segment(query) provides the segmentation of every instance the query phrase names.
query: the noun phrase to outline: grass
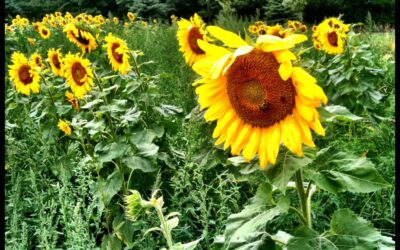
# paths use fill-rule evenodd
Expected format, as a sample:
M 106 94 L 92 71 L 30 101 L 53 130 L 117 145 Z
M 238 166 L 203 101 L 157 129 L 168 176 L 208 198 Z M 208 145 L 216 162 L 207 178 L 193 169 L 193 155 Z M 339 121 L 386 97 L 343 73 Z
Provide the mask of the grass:
M 157 75 L 155 82 L 162 95 L 158 102 L 177 106 L 183 109 L 183 113 L 170 119 L 165 138 L 160 144 L 171 152 L 171 167 L 164 166 L 158 174 L 155 186 L 161 188 L 168 211 L 176 211 L 182 214 L 179 225 L 172 235 L 176 241 L 186 242 L 202 237 L 199 249 L 209 249 L 213 242 L 215 236 L 223 233 L 226 218 L 231 214 L 239 212 L 256 191 L 259 175 L 244 176 L 226 160 L 230 156 L 214 146 L 211 136 L 214 125 L 203 121 L 202 114 L 198 109 L 194 90 L 191 84 L 196 77 L 192 70 L 185 64 L 176 40 L 176 27 L 161 24 L 148 29 L 131 29 L 126 35 L 130 49 L 143 51 L 144 55 L 139 61 L 153 61 L 153 63 L 144 65 L 141 70 L 149 75 Z M 6 163 L 6 249 L 97 249 L 101 243 L 101 237 L 106 231 L 104 225 L 105 217 L 98 210 L 94 200 L 95 166 L 86 163 L 77 143 L 71 143 L 54 148 L 49 146 L 48 139 L 53 136 L 42 136 L 40 124 L 29 118 L 30 111 L 26 110 L 23 116 L 6 103 L 6 107 L 10 110 L 6 119 L 6 144 L 7 148 Z M 364 153 L 375 163 L 377 169 L 387 181 L 394 185 L 394 125 L 390 120 L 378 123 L 365 122 L 361 123 L 346 122 L 327 126 L 327 137 L 316 139 L 316 144 L 322 147 L 334 139 L 337 147 L 344 151 L 350 151 L 360 155 Z M 328 219 L 326 215 L 331 213 L 338 207 L 348 207 L 361 216 L 373 222 L 374 226 L 380 229 L 387 235 L 394 235 L 394 187 L 374 193 L 357 195 L 345 193 L 337 197 L 320 191 L 314 198 L 314 216 L 319 219 L 314 228 L 326 229 Z M 382 67 L 388 67 L 388 73 L 379 87 L 386 95 L 376 112 L 381 116 L 394 118 L 394 66 L 388 61 L 395 56 L 391 46 L 394 40 L 394 33 L 375 33 L 368 35 L 372 51 Z M 145 215 L 143 220 L 132 228 L 132 236 L 135 240 L 130 249 L 157 249 L 165 244 L 155 233 L 143 237 L 144 231 L 158 223 L 153 215 Z M 288 228 L 298 224 L 297 218 L 289 216 L 289 220 L 275 222 L 275 227 Z M 8 88 L 7 99 L 16 98 L 22 106 L 24 99 L 15 95 Z M 71 155 L 70 161 L 61 160 L 66 155 Z M 8 58 L 11 50 L 6 50 Z M 12 45 L 16 47 L 22 42 Z M 22 127 L 18 124 L 28 124 Z M 383 60 L 386 55 L 389 59 Z

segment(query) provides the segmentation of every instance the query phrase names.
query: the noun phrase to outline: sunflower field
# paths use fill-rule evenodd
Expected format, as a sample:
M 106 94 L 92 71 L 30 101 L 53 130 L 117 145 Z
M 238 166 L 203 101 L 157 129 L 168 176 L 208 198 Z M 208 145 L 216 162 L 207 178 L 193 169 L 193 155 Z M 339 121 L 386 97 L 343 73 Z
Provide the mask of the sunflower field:
M 5 174 L 5 241 L 7 249 L 166 249 L 170 250 L 209 249 L 261 250 L 266 249 L 395 249 L 394 106 L 394 31 L 372 32 L 362 23 L 346 23 L 341 16 L 326 17 L 322 22 L 312 24 L 290 19 L 278 22 L 253 18 L 244 20 L 222 14 L 209 24 L 198 12 L 187 18 L 172 15 L 169 20 L 143 18 L 133 11 L 119 17 L 57 11 L 33 20 L 17 15 L 5 24 L 5 133 L 6 137 Z

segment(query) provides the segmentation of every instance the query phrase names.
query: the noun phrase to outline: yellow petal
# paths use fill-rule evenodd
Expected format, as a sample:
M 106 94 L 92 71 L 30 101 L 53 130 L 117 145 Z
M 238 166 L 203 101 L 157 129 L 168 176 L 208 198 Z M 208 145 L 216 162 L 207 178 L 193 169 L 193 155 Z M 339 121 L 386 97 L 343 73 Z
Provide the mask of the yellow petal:
M 220 57 L 211 56 L 207 56 L 209 57 L 204 57 L 198 60 L 192 65 L 192 69 L 198 74 L 202 76 L 207 76 L 209 73 L 212 67 L 219 58 Z
M 251 52 L 254 48 L 253 46 L 245 45 L 247 46 L 242 46 L 237 49 L 236 50 L 233 55 L 236 57 L 239 56 L 246 54 Z
M 282 79 L 285 81 L 290 77 L 291 77 L 292 73 L 292 65 L 290 61 L 286 61 L 282 63 L 281 63 L 278 71 Z
M 241 126 L 240 131 L 236 139 L 233 143 L 231 147 L 231 153 L 234 155 L 238 155 L 243 148 L 245 144 L 246 143 L 247 143 L 250 132 L 252 127 L 251 125 L 247 123 L 242 123 Z
M 252 130 L 249 140 L 242 153 L 244 158 L 248 161 L 252 160 L 256 152 L 259 147 L 260 131 L 261 130 L 260 127 L 253 127 Z
M 280 124 L 282 132 L 282 139 L 284 144 L 291 152 L 295 153 L 299 156 L 303 155 L 301 144 L 302 145 L 301 139 L 301 135 L 298 127 L 295 123 L 291 115 L 288 115 L 285 119 L 280 121 Z
M 281 139 L 281 131 L 280 126 L 279 124 L 275 124 L 267 128 L 268 141 L 267 146 L 267 155 L 270 163 L 274 165 L 279 152 L 280 145 Z
M 227 138 L 226 138 L 224 146 L 224 150 L 226 150 L 233 142 L 235 140 L 238 133 L 238 129 L 241 121 L 238 117 L 238 119 L 234 119 L 227 130 L 226 135 L 227 133 Z
M 239 48 L 237 47 L 248 45 L 241 37 L 232 32 L 223 29 L 217 26 L 208 26 L 207 29 L 209 33 L 215 37 L 220 40 L 226 45 L 229 47 L 234 48 Z
M 230 64 L 230 62 L 232 59 L 230 54 L 226 55 L 217 61 L 213 66 L 210 71 L 211 77 L 211 79 L 215 79 L 219 78 L 223 70 L 225 69 L 226 65 Z
M 230 121 L 237 117 L 233 109 L 231 109 L 220 119 L 217 121 L 217 125 L 213 132 L 213 133 L 212 137 L 215 138 L 219 137 L 222 133 L 222 132 L 226 130 L 226 129 L 230 123 Z
M 267 167 L 268 161 L 267 150 L 268 146 L 268 128 L 262 128 L 260 132 L 260 142 L 258 150 L 259 161 L 261 169 L 265 169 Z
M 287 50 L 282 50 L 280 51 L 273 51 L 273 53 L 278 62 L 281 63 L 285 61 L 289 61 L 298 59 L 296 57 L 291 51 Z
M 322 136 L 325 136 L 325 131 L 320 122 L 319 118 L 317 118 L 312 122 L 308 122 L 309 126 L 318 134 Z
M 229 107 L 226 102 L 222 102 L 224 101 L 217 103 L 214 104 L 214 105 L 207 109 L 207 110 L 204 115 L 205 120 L 208 122 L 208 121 L 212 121 L 220 118 L 229 108 Z
M 303 143 L 311 147 L 315 147 L 315 145 L 312 139 L 312 135 L 309 127 L 307 123 L 301 116 L 296 109 L 293 109 L 293 112 L 295 120 L 297 123 L 301 131 L 301 135 Z
M 231 52 L 227 49 L 223 47 L 208 43 L 203 40 L 199 39 L 197 41 L 198 46 L 207 54 L 209 54 L 213 56 L 220 57 L 224 56 L 227 54 L 231 54 Z
M 296 96 L 295 99 L 296 108 L 301 116 L 307 121 L 311 122 L 315 119 L 315 115 L 316 111 L 313 107 L 310 107 L 306 105 Z
M 216 140 L 215 145 L 219 145 L 224 142 L 226 138 L 226 134 L 223 134 Z

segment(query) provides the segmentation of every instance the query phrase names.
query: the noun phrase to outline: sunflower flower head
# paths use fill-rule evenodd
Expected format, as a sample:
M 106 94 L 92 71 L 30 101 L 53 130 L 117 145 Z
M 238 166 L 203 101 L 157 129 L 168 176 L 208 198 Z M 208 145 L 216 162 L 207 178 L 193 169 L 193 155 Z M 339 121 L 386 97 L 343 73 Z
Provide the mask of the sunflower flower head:
M 180 49 L 179 49 L 184 55 L 186 63 L 190 66 L 195 62 L 200 59 L 205 57 L 205 53 L 199 46 L 197 42 L 200 40 L 207 42 L 211 40 L 207 35 L 205 28 L 205 24 L 200 16 L 196 13 L 188 20 L 183 18 L 177 22 L 178 26 L 177 37 L 179 43 Z
M 89 52 L 89 53 L 93 50 L 97 48 L 97 44 L 96 39 L 90 32 L 77 27 L 75 23 L 68 23 L 64 28 L 62 31 L 66 33 L 68 39 L 82 50 L 82 53 Z
M 129 60 L 130 56 L 130 52 L 128 47 L 125 41 L 112 35 L 112 33 L 109 33 L 105 39 L 106 43 L 103 47 L 107 48 L 107 53 L 109 61 L 114 71 L 119 71 L 121 74 L 126 75 L 130 68 Z
M 131 12 L 128 12 L 127 15 L 128 19 L 133 22 L 134 21 L 136 20 L 136 16 Z
M 50 37 L 51 33 L 50 29 L 48 29 L 45 25 L 41 25 L 40 27 L 39 25 L 39 33 L 41 37 L 41 38 L 46 39 L 48 39 Z
M 83 99 L 84 96 L 91 90 L 94 85 L 93 78 L 94 77 L 91 67 L 90 69 L 91 64 L 89 60 L 83 58 L 78 54 L 74 54 L 68 53 L 63 60 L 64 64 L 63 69 L 63 74 L 66 79 L 66 83 L 71 89 L 74 95 L 79 99 Z
M 56 49 L 52 48 L 48 50 L 48 53 L 47 60 L 49 63 L 53 73 L 57 76 L 63 76 L 63 56 L 59 49 L 55 50 Z
M 79 111 L 79 101 L 72 92 L 71 92 L 67 90 L 65 93 L 66 98 L 67 96 L 67 101 L 73 106 L 76 111 Z
M 18 52 L 14 52 L 11 57 L 12 65 L 9 65 L 9 71 L 8 69 L 9 76 L 15 87 L 17 92 L 29 96 L 31 92 L 34 93 L 39 93 L 40 89 L 40 76 L 36 66 L 35 62 L 28 60 L 22 53 Z
M 327 18 L 317 26 L 313 27 L 313 36 L 314 47 L 319 50 L 322 50 L 329 54 L 339 54 L 343 53 L 345 44 L 346 43 L 347 33 L 350 29 L 350 25 L 344 23 L 338 19 L 334 18 Z
M 43 69 L 45 65 L 43 63 L 41 55 L 36 52 L 34 53 L 30 56 L 30 60 L 34 62 L 35 64 L 39 69 L 39 70 Z
M 324 92 L 316 83 L 316 79 L 300 67 L 294 67 L 291 62 L 297 59 L 290 49 L 307 39 L 305 35 L 295 34 L 284 38 L 268 35 L 259 36 L 254 46 L 250 45 L 240 37 L 233 33 L 216 26 L 208 26 L 208 32 L 217 39 L 224 43 L 225 47 L 209 44 L 200 40 L 198 44 L 207 56 L 193 65 L 193 69 L 203 77 L 194 83 L 201 110 L 205 110 L 204 117 L 206 121 L 217 121 L 212 137 L 216 139 L 215 145 L 224 143 L 224 150 L 230 148 L 233 155 L 241 154 L 249 162 L 257 153 L 261 169 L 267 168 L 268 163 L 275 164 L 281 142 L 290 150 L 299 156 L 303 156 L 302 143 L 311 147 L 315 147 L 310 128 L 320 135 L 326 134 L 319 120 L 319 114 L 316 108 L 327 103 L 327 98 Z
M 72 130 L 68 122 L 64 121 L 66 120 L 59 119 L 58 125 L 57 125 L 59 129 L 63 132 L 65 133 L 63 134 L 70 136 L 72 134 Z

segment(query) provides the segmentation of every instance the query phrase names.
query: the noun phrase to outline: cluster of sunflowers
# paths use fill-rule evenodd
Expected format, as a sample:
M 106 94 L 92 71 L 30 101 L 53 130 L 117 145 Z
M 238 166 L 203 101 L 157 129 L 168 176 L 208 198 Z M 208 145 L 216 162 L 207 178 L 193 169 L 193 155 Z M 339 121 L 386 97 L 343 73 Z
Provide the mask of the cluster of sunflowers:
M 47 24 L 55 19 L 61 26 L 63 20 L 69 20 L 67 24 L 63 27 L 63 31 L 69 40 L 82 50 L 82 55 L 79 53 L 73 55 L 70 51 L 65 57 L 59 49 L 50 48 L 47 52 L 47 57 L 44 63 L 41 55 L 36 52 L 30 55 L 29 59 L 22 53 L 18 51 L 13 52 L 11 56 L 11 64 L 8 71 L 10 80 L 11 80 L 17 92 L 28 96 L 32 93 L 38 93 L 40 90 L 40 83 L 42 79 L 45 83 L 47 68 L 57 77 L 61 77 L 65 79 L 66 86 L 70 88 L 71 92 L 67 90 L 65 94 L 68 102 L 72 104 L 75 110 L 79 110 L 79 99 L 83 99 L 86 94 L 91 90 L 94 85 L 94 74 L 89 59 L 84 58 L 85 53 L 90 53 L 98 47 L 99 38 L 99 34 L 93 34 L 89 29 L 85 29 L 82 23 L 87 21 L 92 23 L 100 24 L 102 19 L 98 17 L 91 18 L 90 15 L 82 14 L 74 18 L 68 13 L 63 17 L 56 12 L 55 15 L 46 15 L 41 23 L 32 23 L 34 30 L 36 24 L 40 31 Z M 127 74 L 131 67 L 129 61 L 131 53 L 125 41 L 109 33 L 104 39 L 103 47 L 107 50 L 107 56 L 113 70 L 118 72 L 123 75 Z M 65 121 L 58 126 L 67 134 L 71 134 L 65 128 Z
M 204 117 L 206 121 L 217 121 L 212 137 L 216 139 L 215 145 L 223 144 L 226 151 L 230 146 L 232 155 L 242 155 L 246 161 L 251 161 L 258 152 L 259 163 L 261 168 L 265 169 L 269 163 L 275 164 L 281 141 L 291 151 L 299 156 L 303 156 L 302 143 L 311 147 L 315 147 L 310 128 L 320 135 L 324 135 L 325 131 L 320 122 L 320 116 L 317 110 L 321 103 L 327 104 L 327 97 L 321 87 L 317 86 L 316 79 L 303 69 L 291 63 L 297 59 L 295 54 L 290 51 L 296 44 L 306 41 L 307 37 L 302 34 L 292 34 L 283 37 L 269 34 L 259 35 L 254 45 L 249 44 L 239 36 L 232 32 L 223 29 L 217 26 L 206 26 L 201 17 L 196 14 L 188 20 L 182 18 L 178 23 L 177 39 L 186 61 L 201 78 L 192 83 L 196 88 L 200 109 L 205 110 Z M 225 46 L 216 45 L 210 42 L 220 40 Z
M 253 24 L 248 27 L 248 31 L 253 34 L 256 34 L 257 36 L 266 35 L 270 35 L 277 36 L 283 38 L 287 37 L 297 32 L 306 32 L 307 30 L 307 26 L 303 24 L 299 21 L 296 21 L 288 20 L 288 24 L 286 28 L 282 27 L 280 24 L 275 24 L 274 26 L 270 26 L 265 23 L 266 22 L 261 21 L 257 21 Z
M 339 54 L 343 53 L 347 35 L 350 29 L 350 25 L 344 23 L 338 19 L 334 18 L 328 18 L 321 23 L 317 26 L 313 26 L 312 31 L 313 29 L 313 35 L 312 35 L 314 47 L 319 50 L 322 50 L 329 54 Z

